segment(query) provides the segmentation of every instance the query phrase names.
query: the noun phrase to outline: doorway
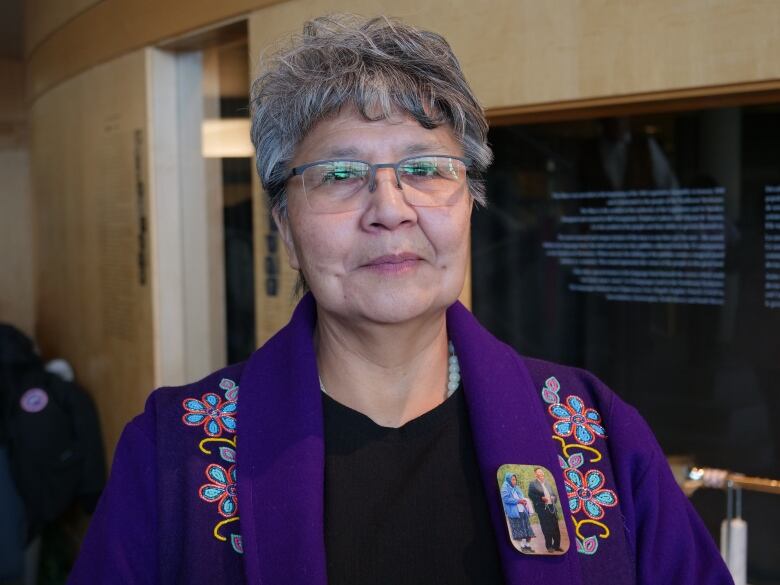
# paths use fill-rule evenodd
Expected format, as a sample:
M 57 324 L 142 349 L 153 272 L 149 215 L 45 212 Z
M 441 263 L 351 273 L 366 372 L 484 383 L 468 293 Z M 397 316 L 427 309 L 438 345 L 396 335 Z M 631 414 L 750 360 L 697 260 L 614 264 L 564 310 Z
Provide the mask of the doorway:
M 249 70 L 247 21 L 239 20 L 161 44 L 148 50 L 148 105 L 150 156 L 150 199 L 152 205 L 155 306 L 157 384 L 179 384 L 197 379 L 227 364 L 245 359 L 255 349 L 255 331 L 252 197 L 253 150 L 249 138 Z

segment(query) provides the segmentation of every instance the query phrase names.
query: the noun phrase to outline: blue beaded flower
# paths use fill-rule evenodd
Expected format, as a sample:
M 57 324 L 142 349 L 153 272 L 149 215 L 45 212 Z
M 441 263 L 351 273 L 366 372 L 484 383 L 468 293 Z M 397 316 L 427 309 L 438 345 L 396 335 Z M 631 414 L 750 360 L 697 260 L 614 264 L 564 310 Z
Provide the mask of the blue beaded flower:
M 597 437 L 606 438 L 606 431 L 601 424 L 601 417 L 595 409 L 585 407 L 584 403 L 579 397 L 571 395 L 566 398 L 566 404 L 560 403 L 550 405 L 548 411 L 558 421 L 553 424 L 554 433 L 562 437 L 572 437 L 581 444 L 591 445 Z
M 215 393 L 205 393 L 200 400 L 189 398 L 184 400 L 182 404 L 187 413 L 183 415 L 182 419 L 185 424 L 191 426 L 203 426 L 205 433 L 211 437 L 218 437 L 222 435 L 223 430 L 229 433 L 236 433 L 236 425 L 237 403 L 233 401 L 224 401 Z
M 221 516 L 228 518 L 235 516 L 238 510 L 237 499 L 236 474 L 235 465 L 230 466 L 228 470 L 217 464 L 210 464 L 206 470 L 206 476 L 212 483 L 202 485 L 199 490 L 199 495 L 202 500 L 211 503 L 218 502 L 218 511 Z
M 605 481 L 605 476 L 601 471 L 594 469 L 588 471 L 584 474 L 575 468 L 564 469 L 564 481 L 569 503 L 569 510 L 573 514 L 583 511 L 590 519 L 599 520 L 604 517 L 604 507 L 613 507 L 617 505 L 618 499 L 614 491 L 603 488 Z

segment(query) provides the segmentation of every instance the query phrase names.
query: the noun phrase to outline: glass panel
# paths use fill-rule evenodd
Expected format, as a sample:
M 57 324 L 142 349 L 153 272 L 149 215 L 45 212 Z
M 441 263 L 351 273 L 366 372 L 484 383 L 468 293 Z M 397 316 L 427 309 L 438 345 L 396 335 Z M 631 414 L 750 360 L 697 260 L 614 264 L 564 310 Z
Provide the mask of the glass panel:
M 254 158 L 249 156 L 236 156 L 222 159 L 222 173 L 224 237 L 226 322 L 227 362 L 234 363 L 247 359 L 255 349 L 255 292 L 252 195 L 252 175 L 254 171 Z M 244 42 L 222 48 L 219 53 L 220 91 L 220 117 L 223 121 L 248 122 L 249 83 L 248 48 Z
M 688 455 L 699 465 L 726 468 L 753 475 L 778 477 L 780 387 L 780 106 L 767 105 L 492 128 L 489 139 L 495 150 L 495 162 L 487 178 L 488 208 L 475 211 L 473 222 L 473 307 L 480 321 L 523 354 L 582 367 L 596 374 L 647 418 L 666 453 Z M 780 561 L 771 549 L 780 512 L 775 496 L 750 493 L 744 496 L 744 514 L 751 529 L 750 558 L 751 582 L 780 573 Z M 692 499 L 714 533 L 725 514 L 724 493 L 701 490 Z
M 224 232 L 227 353 L 228 363 L 234 363 L 248 358 L 255 348 L 255 309 L 251 177 L 254 169 L 252 158 L 224 158 L 222 162 L 224 205 Z

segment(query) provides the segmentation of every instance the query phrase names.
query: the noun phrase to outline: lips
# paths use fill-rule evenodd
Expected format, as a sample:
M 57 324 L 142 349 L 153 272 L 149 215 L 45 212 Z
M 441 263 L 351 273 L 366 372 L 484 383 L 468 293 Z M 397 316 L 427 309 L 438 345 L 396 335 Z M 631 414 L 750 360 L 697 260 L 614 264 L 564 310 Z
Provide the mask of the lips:
M 401 264 L 419 261 L 421 258 L 417 254 L 411 253 L 402 253 L 398 254 L 384 255 L 375 258 L 366 263 L 365 266 L 375 266 L 388 265 Z
M 361 267 L 365 270 L 385 276 L 401 275 L 408 274 L 416 270 L 423 258 L 418 255 L 411 252 L 378 256 L 370 260 Z

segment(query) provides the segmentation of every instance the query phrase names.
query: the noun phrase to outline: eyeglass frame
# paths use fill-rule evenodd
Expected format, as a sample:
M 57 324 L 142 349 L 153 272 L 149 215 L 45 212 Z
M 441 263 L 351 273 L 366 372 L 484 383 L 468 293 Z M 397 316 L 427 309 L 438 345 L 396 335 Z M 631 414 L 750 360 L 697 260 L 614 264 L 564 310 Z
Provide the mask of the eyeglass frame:
M 327 159 L 315 161 L 292 168 L 286 180 L 288 181 L 295 176 L 302 176 L 303 172 L 309 168 L 321 164 L 337 162 L 360 163 L 367 165 L 369 168 L 369 193 L 373 192 L 376 188 L 376 171 L 381 168 L 393 168 L 396 181 L 396 187 L 402 190 L 403 188 L 400 180 L 399 169 L 401 165 L 409 160 L 424 158 L 447 158 L 457 160 L 463 163 L 465 167 L 467 178 L 473 162 L 472 159 L 452 155 L 440 154 L 419 154 L 406 157 L 395 163 L 378 163 L 372 164 L 367 161 L 356 159 Z

